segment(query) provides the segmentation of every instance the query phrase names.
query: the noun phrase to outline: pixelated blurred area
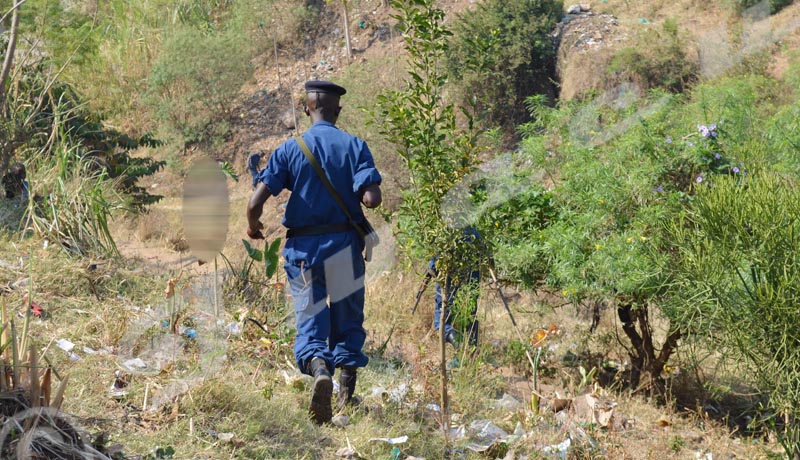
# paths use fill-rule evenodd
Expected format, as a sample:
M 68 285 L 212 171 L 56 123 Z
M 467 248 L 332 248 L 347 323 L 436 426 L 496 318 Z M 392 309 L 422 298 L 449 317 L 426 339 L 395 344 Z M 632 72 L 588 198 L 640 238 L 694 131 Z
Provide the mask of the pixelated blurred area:
M 205 261 L 210 261 L 222 250 L 225 243 L 228 228 L 230 205 L 225 175 L 219 165 L 209 158 L 204 158 L 195 162 L 188 174 L 184 184 L 183 205 L 183 215 L 184 233 L 192 254 L 200 260 Z

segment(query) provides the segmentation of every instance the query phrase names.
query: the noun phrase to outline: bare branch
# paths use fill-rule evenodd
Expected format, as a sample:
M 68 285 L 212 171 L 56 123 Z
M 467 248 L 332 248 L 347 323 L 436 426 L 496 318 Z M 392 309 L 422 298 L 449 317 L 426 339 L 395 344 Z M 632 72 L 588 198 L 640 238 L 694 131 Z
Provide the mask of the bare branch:
M 9 40 L 2 68 L 0 71 L 0 105 L 3 104 L 5 97 L 6 82 L 12 65 L 15 52 L 19 22 L 19 11 L 22 0 L 12 8 L 13 14 Z
M 10 10 L 5 13 L 1 18 L 0 16 L 0 23 L 4 22 L 8 16 L 8 15 L 13 13 L 15 11 L 23 4 L 28 0 L 19 0 L 17 3 L 12 6 Z

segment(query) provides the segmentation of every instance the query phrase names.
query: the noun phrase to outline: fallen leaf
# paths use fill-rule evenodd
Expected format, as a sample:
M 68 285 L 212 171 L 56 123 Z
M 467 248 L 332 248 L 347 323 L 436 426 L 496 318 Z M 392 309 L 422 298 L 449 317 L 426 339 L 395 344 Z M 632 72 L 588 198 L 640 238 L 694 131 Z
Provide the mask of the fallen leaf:
M 673 425 L 672 422 L 671 422 L 665 418 L 662 417 L 655 422 L 656 424 L 657 425 L 661 427 L 669 427 Z
M 165 298 L 166 299 L 167 299 L 171 298 L 174 294 L 174 288 L 178 281 L 178 278 L 171 278 L 168 282 L 164 292 Z
M 531 343 L 532 343 L 534 347 L 538 347 L 542 346 L 544 341 L 547 337 L 548 336 L 548 332 L 542 329 L 540 329 L 536 331 L 531 339 Z

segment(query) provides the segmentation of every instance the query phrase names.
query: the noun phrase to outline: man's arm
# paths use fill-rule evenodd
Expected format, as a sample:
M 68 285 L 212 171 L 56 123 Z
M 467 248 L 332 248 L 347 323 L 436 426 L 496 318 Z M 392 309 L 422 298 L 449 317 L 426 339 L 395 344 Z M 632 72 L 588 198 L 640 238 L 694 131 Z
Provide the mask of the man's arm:
M 381 204 L 382 200 L 382 194 L 379 184 L 374 183 L 364 187 L 361 202 L 368 208 L 376 208 Z
M 264 227 L 260 220 L 259 220 L 263 212 L 263 206 L 271 194 L 269 189 L 264 182 L 258 184 L 257 188 L 249 200 L 246 213 L 247 214 L 248 224 L 247 235 L 253 239 L 264 239 L 264 236 L 261 231 Z

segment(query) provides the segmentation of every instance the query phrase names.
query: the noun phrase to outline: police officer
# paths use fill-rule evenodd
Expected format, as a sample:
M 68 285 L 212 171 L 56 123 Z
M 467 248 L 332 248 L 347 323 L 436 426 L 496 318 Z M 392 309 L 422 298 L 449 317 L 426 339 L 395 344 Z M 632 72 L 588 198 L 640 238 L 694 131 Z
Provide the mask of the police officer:
M 266 168 L 258 174 L 259 181 L 247 207 L 248 228 L 247 233 L 250 238 L 261 240 L 263 225 L 259 220 L 265 203 L 270 194 L 276 197 L 284 188 L 292 192 L 285 210 L 283 225 L 288 228 L 284 252 L 285 268 L 294 305 L 297 328 L 297 335 L 294 349 L 297 365 L 301 371 L 315 377 L 309 410 L 315 422 L 321 424 L 331 421 L 332 375 L 335 369 L 340 367 L 338 403 L 340 410 L 352 400 L 358 368 L 367 365 L 368 357 L 361 351 L 366 337 L 363 322 L 365 264 L 362 255 L 364 244 L 307 159 L 295 139 L 290 139 L 277 148 L 270 157 Z M 364 141 L 335 127 L 340 110 L 340 97 L 346 93 L 345 88 L 327 81 L 309 81 L 304 85 L 307 93 L 304 111 L 313 124 L 302 136 L 312 154 L 323 169 L 356 223 L 365 218 L 360 205 L 372 208 L 379 206 L 382 199 L 380 187 L 381 176 L 375 166 L 372 154 Z

